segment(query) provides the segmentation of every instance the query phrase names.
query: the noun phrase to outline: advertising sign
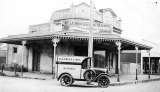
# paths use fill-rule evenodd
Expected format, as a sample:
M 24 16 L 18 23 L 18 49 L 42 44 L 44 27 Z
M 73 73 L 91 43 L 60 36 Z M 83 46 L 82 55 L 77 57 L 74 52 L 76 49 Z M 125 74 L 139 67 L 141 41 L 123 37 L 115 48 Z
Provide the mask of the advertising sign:
M 64 31 L 72 30 L 76 30 L 89 32 L 90 26 L 89 22 L 85 22 L 75 21 L 64 21 L 63 24 L 64 27 L 63 28 Z M 112 33 L 112 25 L 111 24 L 101 23 L 95 23 L 94 21 L 93 26 L 93 32 L 96 33 L 96 32 L 103 33 L 108 33 L 108 34 Z
M 64 62 L 82 62 L 83 61 L 85 57 L 75 57 L 63 56 L 58 56 L 57 59 L 57 61 Z

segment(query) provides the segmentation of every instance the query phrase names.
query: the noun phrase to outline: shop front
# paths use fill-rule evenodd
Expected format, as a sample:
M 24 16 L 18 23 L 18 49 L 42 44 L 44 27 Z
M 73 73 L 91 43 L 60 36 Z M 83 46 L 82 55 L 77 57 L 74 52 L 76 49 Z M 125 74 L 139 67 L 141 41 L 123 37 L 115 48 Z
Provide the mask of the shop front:
M 33 71 L 45 73 L 54 73 L 55 69 L 55 64 L 56 56 L 88 56 L 88 52 L 89 30 L 89 19 L 90 19 L 89 15 L 90 9 L 86 3 L 82 3 L 77 5 L 73 5 L 69 8 L 55 11 L 52 15 L 49 23 L 47 23 L 36 25 L 29 26 L 29 30 L 28 34 L 24 34 L 11 36 L 0 39 L 0 42 L 9 44 L 8 47 L 8 64 L 14 60 L 16 60 L 19 65 L 23 65 L 28 71 Z M 122 50 L 138 50 L 150 50 L 152 47 L 136 42 L 126 39 L 121 37 L 122 30 L 121 29 L 121 20 L 116 20 L 116 15 L 111 8 L 103 9 L 98 11 L 94 10 L 93 36 L 93 56 L 92 67 L 103 68 L 107 68 L 109 73 L 114 75 L 118 73 L 118 69 L 121 73 L 120 59 L 120 55 Z M 17 53 L 13 52 L 13 48 L 17 48 Z M 17 57 L 14 56 L 17 55 Z

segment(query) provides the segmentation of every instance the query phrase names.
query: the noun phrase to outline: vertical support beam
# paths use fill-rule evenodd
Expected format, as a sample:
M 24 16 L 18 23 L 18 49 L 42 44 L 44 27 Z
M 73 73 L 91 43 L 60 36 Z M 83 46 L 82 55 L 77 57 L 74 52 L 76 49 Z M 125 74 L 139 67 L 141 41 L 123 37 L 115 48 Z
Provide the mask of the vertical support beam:
M 141 53 L 141 74 L 143 74 L 143 57 Z M 145 71 L 145 66 L 144 69 Z
M 136 80 L 138 80 L 138 74 L 137 76 L 138 72 L 137 74 L 138 70 L 137 72 L 138 67 L 138 63 L 137 65 L 138 59 L 138 48 L 139 47 L 135 46 L 136 52 Z
M 89 36 L 88 49 L 88 57 L 91 57 L 91 62 L 91 66 L 93 66 L 93 15 L 94 17 L 93 8 L 93 2 L 94 1 L 90 0 L 90 31 Z M 89 69 L 90 69 L 90 66 L 86 67 Z M 89 63 L 88 61 L 88 65 L 90 65 Z
M 57 73 L 56 60 L 56 49 L 57 45 L 60 40 L 61 39 L 59 39 L 55 37 L 56 38 L 52 39 L 53 44 L 54 48 L 54 63 L 52 60 L 52 72 L 53 70 L 53 66 L 55 68 L 55 72 L 53 77 L 54 79 L 57 78 Z
M 146 51 L 149 53 L 149 72 L 148 79 L 150 79 L 150 50 Z
M 121 42 L 116 42 L 115 44 L 117 45 L 118 53 L 118 71 L 117 82 L 120 82 L 119 74 L 120 72 L 120 54 L 121 46 Z
M 21 76 L 23 76 L 23 69 L 24 59 L 24 55 L 23 57 L 24 53 L 24 47 L 27 42 L 28 41 L 22 41 L 22 47 L 23 45 L 22 50 L 22 59 L 21 72 Z

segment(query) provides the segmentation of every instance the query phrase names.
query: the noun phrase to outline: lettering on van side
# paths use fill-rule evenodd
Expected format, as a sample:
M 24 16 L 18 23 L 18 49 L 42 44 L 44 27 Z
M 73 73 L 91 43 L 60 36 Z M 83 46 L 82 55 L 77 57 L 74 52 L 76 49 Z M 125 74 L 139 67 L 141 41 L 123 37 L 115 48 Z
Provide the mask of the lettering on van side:
M 75 68 L 71 68 L 65 67 L 63 69 L 75 70 Z

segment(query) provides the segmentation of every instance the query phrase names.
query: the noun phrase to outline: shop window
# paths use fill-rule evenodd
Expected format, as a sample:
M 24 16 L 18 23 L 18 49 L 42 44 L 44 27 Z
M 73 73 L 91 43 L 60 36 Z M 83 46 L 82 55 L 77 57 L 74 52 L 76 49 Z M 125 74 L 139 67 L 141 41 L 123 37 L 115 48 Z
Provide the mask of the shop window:
M 75 46 L 75 56 L 87 56 L 88 54 L 88 47 L 86 46 Z
M 17 47 L 13 47 L 13 53 L 17 53 Z
M 94 51 L 94 67 L 101 68 L 105 68 L 106 67 L 105 64 L 106 60 L 104 59 L 106 58 L 105 51 Z

